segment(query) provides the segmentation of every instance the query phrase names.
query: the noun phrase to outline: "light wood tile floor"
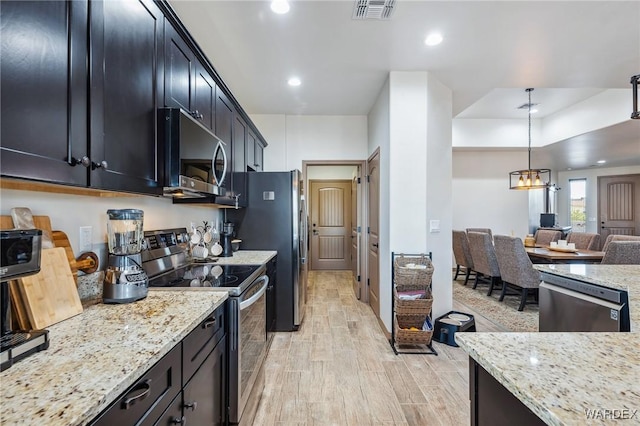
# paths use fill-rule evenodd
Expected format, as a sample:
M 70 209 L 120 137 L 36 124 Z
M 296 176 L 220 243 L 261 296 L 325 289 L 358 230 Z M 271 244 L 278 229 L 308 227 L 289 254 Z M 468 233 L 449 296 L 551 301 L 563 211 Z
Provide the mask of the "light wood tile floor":
M 266 384 L 253 425 L 469 425 L 468 374 L 468 358 L 464 350 L 433 342 L 439 355 L 395 355 L 369 306 L 357 300 L 352 292 L 350 271 L 314 271 L 309 274 L 308 305 L 303 323 L 299 331 L 290 333 L 276 333 L 264 367 Z M 493 324 L 476 316 L 478 331 L 502 331 Z M 454 310 L 470 311 L 457 306 L 454 301 Z

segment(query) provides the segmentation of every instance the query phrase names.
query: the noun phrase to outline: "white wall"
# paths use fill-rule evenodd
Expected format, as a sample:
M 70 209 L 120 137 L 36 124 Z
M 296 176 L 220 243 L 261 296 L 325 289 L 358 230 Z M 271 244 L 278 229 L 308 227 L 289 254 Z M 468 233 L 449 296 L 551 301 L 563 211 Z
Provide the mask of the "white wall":
M 306 175 L 307 180 L 317 179 L 318 180 L 331 180 L 335 179 L 342 180 L 350 180 L 356 176 L 358 167 L 353 165 L 327 165 L 325 166 L 307 166 Z
M 101 251 L 105 250 L 106 238 L 107 209 L 133 208 L 144 210 L 143 230 L 150 230 L 180 227 L 188 228 L 191 222 L 200 222 L 205 220 L 211 222 L 219 223 L 221 215 L 219 209 L 209 206 L 173 205 L 171 199 L 148 196 L 110 197 L 98 197 L 3 189 L 0 193 L 0 214 L 9 216 L 12 207 L 29 207 L 34 215 L 42 215 L 49 216 L 53 230 L 59 230 L 66 233 L 72 246 L 75 255 L 79 256 L 79 226 L 92 226 L 92 236 L 93 250 L 102 255 Z
M 452 143 L 454 148 L 507 148 L 528 147 L 528 119 L 454 119 L 452 125 Z M 532 119 L 531 137 L 532 141 L 532 147 L 542 146 L 542 123 L 540 119 Z
M 265 138 L 268 144 L 265 153 L 265 171 L 272 171 L 297 169 L 301 170 L 303 160 L 362 160 L 367 158 L 367 116 L 304 116 L 282 115 L 257 115 L 250 116 L 253 122 Z
M 453 228 L 461 230 L 470 227 L 490 227 L 494 234 L 513 235 L 523 238 L 528 232 L 529 204 L 529 191 L 517 191 L 509 189 L 509 172 L 527 163 L 527 150 L 453 150 L 452 204 Z
M 587 222 L 585 232 L 592 233 L 599 233 L 599 227 L 597 222 L 598 204 L 597 194 L 598 190 L 598 185 L 597 178 L 600 176 L 610 176 L 632 174 L 636 174 L 640 173 L 640 165 L 637 166 L 604 168 L 599 167 L 581 170 L 565 171 L 558 172 L 558 185 L 561 189 L 557 194 L 557 212 L 559 224 L 570 225 L 570 201 L 569 180 L 574 179 L 586 179 L 586 208 Z

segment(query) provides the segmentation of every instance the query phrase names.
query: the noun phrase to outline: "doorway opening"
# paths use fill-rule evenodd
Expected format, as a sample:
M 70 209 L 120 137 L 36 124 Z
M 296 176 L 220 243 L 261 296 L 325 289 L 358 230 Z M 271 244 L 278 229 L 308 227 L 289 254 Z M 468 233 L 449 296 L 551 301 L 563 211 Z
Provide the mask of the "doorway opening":
M 309 270 L 351 270 L 353 291 L 357 298 L 364 301 L 366 297 L 363 285 L 366 281 L 366 255 L 364 244 L 364 209 L 366 198 L 364 182 L 366 167 L 366 161 L 303 161 L 304 192 L 309 214 Z

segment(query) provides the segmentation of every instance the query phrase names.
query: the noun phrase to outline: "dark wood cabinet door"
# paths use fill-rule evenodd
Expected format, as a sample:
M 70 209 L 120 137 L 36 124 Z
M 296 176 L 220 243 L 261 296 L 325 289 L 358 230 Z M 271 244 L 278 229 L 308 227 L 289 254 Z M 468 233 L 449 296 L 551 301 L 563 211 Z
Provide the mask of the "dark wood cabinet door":
M 246 144 L 246 140 L 248 129 L 246 122 L 240 116 L 236 114 L 234 120 L 232 154 L 232 172 L 230 184 L 230 188 L 227 192 L 227 196 L 228 200 L 223 201 L 235 206 L 237 196 L 237 201 L 238 207 L 247 207 L 247 190 L 246 167 L 246 157 L 245 152 Z
M 254 165 L 257 172 L 258 170 L 259 172 L 264 170 L 263 166 L 264 158 L 264 148 L 262 144 L 260 142 L 256 141 L 255 148 L 255 161 Z
M 194 88 L 195 88 L 193 109 L 194 107 L 194 116 L 206 127 L 210 130 L 215 133 L 215 114 L 216 92 L 216 86 L 213 79 L 205 67 L 198 62 L 196 67 Z
M 247 138 L 246 146 L 247 154 L 247 165 L 248 169 L 246 170 L 254 171 L 256 170 L 255 166 L 256 162 L 255 150 L 256 144 L 256 139 L 255 135 L 251 132 L 249 132 Z
M 0 32 L 1 142 L 0 165 L 1 175 L 83 186 L 87 183 L 88 169 L 73 161 L 87 155 L 87 69 L 86 62 L 87 40 L 86 34 L 87 16 L 87 1 L 1 1 Z
M 164 57 L 165 63 L 165 107 L 181 108 L 190 112 L 192 111 L 193 102 L 192 97 L 194 93 L 195 81 L 196 60 L 193 52 L 184 40 L 173 27 L 169 21 L 165 19 L 165 53 Z
M 226 365 L 225 367 L 226 337 L 224 337 L 206 359 L 192 378 L 185 386 L 183 390 L 183 415 L 189 425 L 223 425 L 225 420 L 226 394 L 225 379 Z
M 151 0 L 134 0 L 125 4 L 120 1 L 92 1 L 90 9 L 91 33 L 91 130 L 90 155 L 93 170 L 89 182 L 91 187 L 145 193 L 159 194 L 161 190 L 158 180 L 158 163 L 157 110 L 162 100 L 162 70 L 163 14 Z

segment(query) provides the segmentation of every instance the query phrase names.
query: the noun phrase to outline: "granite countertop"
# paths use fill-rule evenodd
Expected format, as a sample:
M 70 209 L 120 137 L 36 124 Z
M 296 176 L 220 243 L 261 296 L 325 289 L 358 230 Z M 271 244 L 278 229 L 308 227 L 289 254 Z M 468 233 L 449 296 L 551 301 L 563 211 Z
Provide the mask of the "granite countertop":
M 640 408 L 640 337 L 634 333 L 455 333 L 455 341 L 489 373 L 547 424 L 554 425 L 611 424 L 611 419 L 592 420 L 587 418 L 588 410 L 624 410 L 630 415 Z M 636 424 L 640 418 L 639 411 L 635 416 Z
M 489 373 L 544 421 L 551 425 L 574 425 L 606 423 L 611 419 L 588 419 L 585 413 L 589 410 L 627 410 L 628 416 L 640 409 L 640 338 L 640 326 L 640 265 L 560 264 L 534 265 L 538 270 L 578 279 L 610 288 L 627 290 L 629 295 L 631 327 L 632 333 L 455 333 L 455 341 Z M 637 423 L 640 419 L 640 411 L 634 416 Z
M 636 332 L 640 330 L 640 265 L 613 265 L 591 264 L 537 264 L 533 266 L 540 271 L 546 272 L 577 279 L 598 285 L 610 288 L 627 291 L 629 298 L 629 304 L 631 331 Z
M 223 265 L 241 264 L 256 265 L 266 264 L 270 260 L 277 255 L 277 251 L 267 251 L 245 250 L 240 250 L 233 252 L 233 256 L 229 257 L 218 257 L 217 263 Z
M 98 414 L 166 354 L 192 330 L 228 298 L 227 292 L 150 292 L 146 298 L 134 303 L 118 305 L 99 304 L 86 308 L 83 313 L 49 327 L 50 348 L 32 355 L 18 362 L 0 374 L 0 424 L 13 425 L 84 425 Z

